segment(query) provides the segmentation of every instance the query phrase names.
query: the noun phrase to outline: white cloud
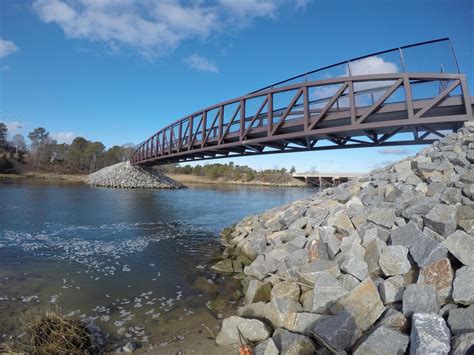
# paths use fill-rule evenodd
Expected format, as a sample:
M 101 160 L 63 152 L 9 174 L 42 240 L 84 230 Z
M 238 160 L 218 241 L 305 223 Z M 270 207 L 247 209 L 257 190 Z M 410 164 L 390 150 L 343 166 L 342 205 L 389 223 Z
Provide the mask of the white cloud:
M 70 144 L 76 136 L 77 135 L 72 132 L 55 132 L 57 133 L 52 133 L 51 132 L 50 137 L 55 140 L 59 143 L 61 144 L 62 143 Z
M 373 56 L 361 59 L 350 63 L 351 73 L 352 76 L 377 74 L 398 73 L 399 69 L 395 63 L 386 61 L 382 58 L 378 56 Z M 318 87 L 314 90 L 313 99 L 329 98 L 335 94 L 340 87 L 340 85 L 327 85 Z M 354 83 L 354 88 L 356 92 L 359 91 L 385 87 L 394 83 L 392 81 L 374 81 L 370 82 Z M 344 74 L 340 75 L 339 77 L 349 76 L 349 68 L 346 66 Z M 343 106 L 348 106 L 348 99 L 340 99 L 340 105 L 343 101 Z M 384 94 L 383 91 L 376 94 L 375 99 Z M 362 100 L 366 100 L 366 98 L 359 98 Z
M 12 54 L 17 51 L 18 51 L 18 48 L 13 42 L 6 40 L 0 38 L 0 59 Z
M 111 49 L 123 48 L 130 48 L 147 57 L 152 57 L 169 54 L 184 41 L 197 38 L 205 39 L 217 33 L 224 33 L 230 30 L 240 28 L 257 18 L 276 16 L 277 10 L 285 6 L 297 9 L 304 7 L 310 0 L 193 0 L 185 2 L 178 0 L 163 0 L 157 1 L 141 0 L 33 0 L 33 10 L 45 23 L 53 23 L 61 27 L 67 37 L 85 39 L 97 42 L 106 43 Z
M 184 61 L 188 66 L 189 68 L 205 72 L 219 73 L 219 69 L 217 65 L 213 62 L 197 54 L 194 54 L 184 59 Z

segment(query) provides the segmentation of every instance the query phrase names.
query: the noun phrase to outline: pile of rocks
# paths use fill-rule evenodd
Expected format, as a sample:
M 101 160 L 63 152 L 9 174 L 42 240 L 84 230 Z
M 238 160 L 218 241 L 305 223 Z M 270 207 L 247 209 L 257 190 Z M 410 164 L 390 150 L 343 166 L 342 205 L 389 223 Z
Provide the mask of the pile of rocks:
M 161 189 L 169 189 L 182 188 L 184 186 L 163 174 L 151 169 L 147 169 L 137 166 L 131 165 L 129 161 L 108 166 L 88 176 L 87 183 L 94 186 L 121 188 L 138 188 Z
M 474 348 L 474 125 L 468 123 L 456 133 L 449 135 L 420 152 L 417 156 L 374 171 L 365 176 L 291 204 L 249 217 L 222 232 L 226 258 L 214 266 L 215 270 L 232 272 L 242 279 L 245 297 L 237 315 L 224 320 L 216 341 L 224 345 L 239 344 L 243 339 L 256 345 L 256 354 L 322 354 L 348 352 L 359 354 L 401 354 L 407 352 L 414 354 L 465 354 Z

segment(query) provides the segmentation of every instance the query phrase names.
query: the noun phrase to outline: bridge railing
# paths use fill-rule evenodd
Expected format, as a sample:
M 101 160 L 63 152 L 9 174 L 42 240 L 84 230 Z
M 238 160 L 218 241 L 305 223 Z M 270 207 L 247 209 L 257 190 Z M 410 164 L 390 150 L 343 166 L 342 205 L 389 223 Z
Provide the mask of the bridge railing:
M 258 144 L 265 140 L 275 140 L 276 147 L 280 144 L 279 140 L 295 137 L 290 130 L 297 125 L 302 126 L 299 135 L 319 134 L 326 135 L 336 130 L 361 130 L 392 125 L 407 125 L 460 119 L 460 115 L 454 115 L 438 113 L 434 115 L 430 112 L 447 99 L 457 97 L 464 109 L 461 115 L 472 116 L 470 99 L 464 75 L 460 74 L 432 73 L 387 73 L 333 78 L 301 83 L 254 92 L 248 95 L 214 105 L 192 114 L 167 126 L 142 143 L 135 147 L 132 159 L 132 163 L 139 163 L 176 154 L 191 153 L 198 150 L 247 145 L 258 150 Z M 374 122 L 372 116 L 383 111 L 384 106 L 398 103 L 407 112 L 404 120 Z M 423 106 L 416 105 L 423 101 Z

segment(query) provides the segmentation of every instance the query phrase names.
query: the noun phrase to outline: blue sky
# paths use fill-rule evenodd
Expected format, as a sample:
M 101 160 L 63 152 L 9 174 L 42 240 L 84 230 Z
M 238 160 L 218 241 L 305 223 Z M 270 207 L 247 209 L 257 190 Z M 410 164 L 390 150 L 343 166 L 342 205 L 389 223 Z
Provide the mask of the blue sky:
M 176 0 L 31 0 L 31 1 L 0 1 L 0 119 L 12 128 L 21 120 L 24 134 L 39 126 L 45 127 L 60 141 L 70 141 L 75 135 L 102 141 L 108 146 L 130 142 L 139 143 L 163 126 L 201 108 L 254 90 L 266 85 L 315 68 L 377 51 L 441 37 L 451 37 L 461 70 L 468 75 L 471 95 L 474 91 L 473 82 L 473 4 L 471 0 L 417 1 L 215 0 L 180 1 Z M 379 148 L 283 154 L 232 159 L 237 164 L 246 164 L 258 169 L 296 166 L 297 170 L 362 171 L 416 152 L 420 147 L 384 150 Z

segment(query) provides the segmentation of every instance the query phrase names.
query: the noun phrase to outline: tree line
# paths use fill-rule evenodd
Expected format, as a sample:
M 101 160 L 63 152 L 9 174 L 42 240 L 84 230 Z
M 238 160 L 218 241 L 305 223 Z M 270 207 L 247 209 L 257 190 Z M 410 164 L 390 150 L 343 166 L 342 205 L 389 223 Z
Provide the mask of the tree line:
M 220 178 L 233 181 L 244 181 L 248 182 L 253 181 L 259 181 L 273 183 L 286 183 L 292 180 L 291 174 L 295 172 L 295 168 L 293 166 L 289 171 L 285 168 L 277 169 L 267 169 L 258 171 L 244 165 L 236 165 L 232 162 L 227 164 L 215 163 L 217 164 L 195 165 L 196 166 L 187 165 L 181 166 L 177 164 L 171 164 L 163 167 L 164 172 L 175 174 L 181 174 L 205 177 L 212 180 L 216 180 Z
M 133 146 L 132 144 L 127 144 L 120 146 L 116 145 L 107 149 L 103 143 L 99 141 L 92 141 L 82 137 L 77 137 L 69 144 L 63 143 L 59 143 L 51 137 L 49 132 L 45 128 L 41 127 L 36 128 L 29 132 L 26 139 L 23 135 L 19 134 L 14 135 L 11 140 L 8 140 L 8 129 L 6 125 L 0 122 L 0 172 L 11 169 L 21 163 L 21 168 L 24 169 L 48 171 L 58 171 L 66 173 L 90 173 L 112 164 L 129 160 Z

